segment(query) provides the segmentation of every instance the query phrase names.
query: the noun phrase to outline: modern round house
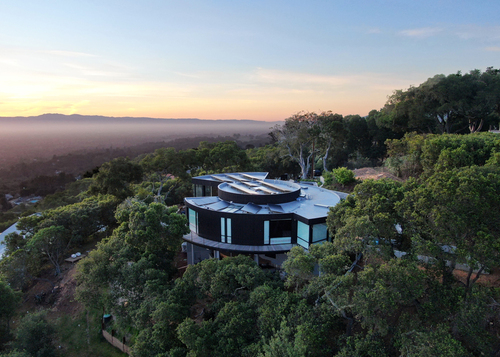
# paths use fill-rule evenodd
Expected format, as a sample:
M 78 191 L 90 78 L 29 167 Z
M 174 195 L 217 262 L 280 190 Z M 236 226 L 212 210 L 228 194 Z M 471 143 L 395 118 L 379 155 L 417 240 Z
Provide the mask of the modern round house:
M 189 243 L 188 254 L 188 262 L 193 263 L 208 256 L 217 257 L 221 255 L 252 254 L 256 260 L 279 266 L 284 259 L 286 252 L 297 244 L 308 250 L 310 245 L 324 242 L 329 240 L 326 218 L 330 208 L 336 205 L 346 194 L 320 188 L 313 184 L 267 179 L 267 173 L 257 172 L 217 174 L 196 177 L 192 180 L 194 197 L 186 198 L 185 202 L 189 221 L 190 233 L 184 236 L 184 240 Z M 197 255 L 195 247 L 205 248 L 205 256 L 201 256 L 200 248 Z

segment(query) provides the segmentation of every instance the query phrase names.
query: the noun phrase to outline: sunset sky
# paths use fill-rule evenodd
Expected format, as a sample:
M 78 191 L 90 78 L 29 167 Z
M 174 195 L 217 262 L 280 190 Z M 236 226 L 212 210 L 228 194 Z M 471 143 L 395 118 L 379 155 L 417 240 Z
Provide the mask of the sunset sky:
M 327 1 L 254 1 L 82 0 L 14 0 L 0 2 L 0 116 L 27 116 L 48 113 L 173 118 L 281 120 L 298 111 L 332 111 L 340 113 L 366 115 L 371 109 L 380 109 L 393 90 L 417 85 L 436 74 L 446 74 L 500 66 L 500 1 L 403 0 Z

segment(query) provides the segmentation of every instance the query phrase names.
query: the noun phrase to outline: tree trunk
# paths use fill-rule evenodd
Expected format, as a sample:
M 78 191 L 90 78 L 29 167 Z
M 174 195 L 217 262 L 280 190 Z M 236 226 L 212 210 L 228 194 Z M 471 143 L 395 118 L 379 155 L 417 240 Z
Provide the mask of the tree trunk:
M 325 172 L 329 172 L 328 168 L 327 167 L 327 159 L 329 155 L 329 151 L 331 146 L 331 144 L 329 144 L 326 150 L 325 154 L 322 158 L 323 165 L 323 169 Z

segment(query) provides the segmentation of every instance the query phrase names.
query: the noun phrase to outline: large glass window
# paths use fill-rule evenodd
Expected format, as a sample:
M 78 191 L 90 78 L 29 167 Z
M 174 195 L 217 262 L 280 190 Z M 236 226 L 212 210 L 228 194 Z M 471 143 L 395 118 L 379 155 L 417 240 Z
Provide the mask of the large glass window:
M 313 225 L 313 234 L 312 241 L 313 243 L 317 243 L 322 242 L 327 240 L 328 236 L 327 226 L 326 223 L 321 223 L 323 224 L 319 224 Z
M 221 242 L 231 244 L 232 242 L 232 235 L 231 222 L 231 218 L 227 218 L 221 217 Z
M 302 222 L 298 221 L 297 224 L 297 244 L 298 244 L 307 249 L 309 248 L 309 225 L 306 224 Z
M 198 233 L 198 212 L 195 211 L 191 209 L 188 209 L 189 215 L 189 226 L 191 231 L 195 233 Z
M 264 222 L 264 244 L 284 244 L 291 243 L 292 221 L 291 219 L 287 219 L 283 220 L 273 220 Z

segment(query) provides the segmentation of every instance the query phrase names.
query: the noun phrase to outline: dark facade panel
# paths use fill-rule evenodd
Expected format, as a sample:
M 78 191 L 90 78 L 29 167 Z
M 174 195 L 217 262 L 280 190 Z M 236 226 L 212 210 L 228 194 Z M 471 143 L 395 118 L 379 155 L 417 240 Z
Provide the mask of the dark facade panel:
M 230 215 L 227 215 L 226 218 L 231 218 L 232 222 L 232 243 L 239 245 L 255 245 L 253 246 L 263 245 L 264 221 L 261 216 L 257 216 L 248 214 L 234 214 Z
M 191 207 L 189 208 L 193 209 L 198 212 L 198 234 L 203 237 L 212 240 L 216 241 L 220 241 L 220 215 L 217 211 L 201 210 Z
M 198 212 L 198 235 L 217 242 L 221 242 L 221 218 L 231 218 L 232 244 L 241 245 L 251 245 L 255 246 L 264 245 L 264 221 L 291 220 L 291 243 L 296 243 L 296 221 L 292 214 L 270 214 L 262 215 L 230 213 L 225 213 L 218 211 L 214 211 L 203 209 L 187 204 L 188 208 Z

